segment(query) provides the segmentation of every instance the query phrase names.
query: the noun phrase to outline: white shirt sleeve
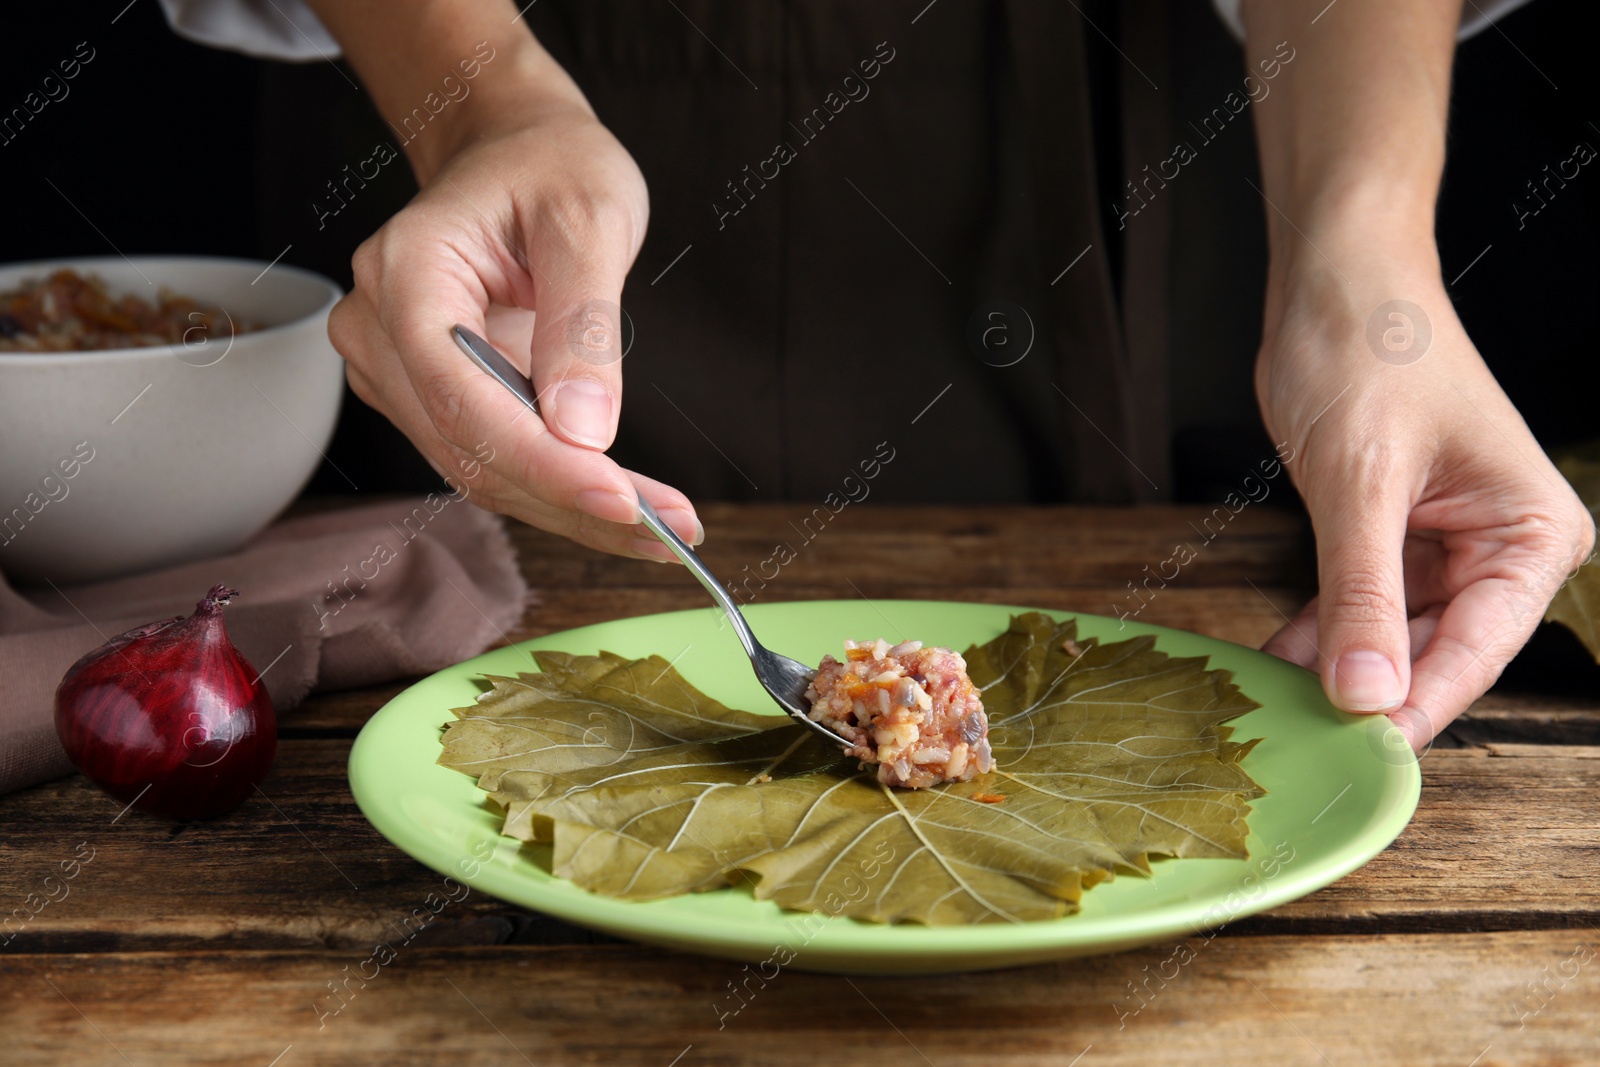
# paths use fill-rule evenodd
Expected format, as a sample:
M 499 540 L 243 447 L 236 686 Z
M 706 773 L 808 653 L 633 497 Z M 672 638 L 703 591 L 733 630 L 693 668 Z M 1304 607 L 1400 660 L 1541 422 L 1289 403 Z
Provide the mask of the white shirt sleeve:
M 1503 16 L 1524 5 L 1529 0 L 1464 0 L 1463 7 L 1471 9 L 1463 12 L 1458 40 L 1463 41 L 1475 35 Z M 1242 42 L 1246 37 L 1240 10 L 1242 0 L 1212 0 L 1214 9 L 1236 39 Z
M 239 52 L 260 58 L 301 62 L 337 58 L 342 50 L 304 0 L 159 0 L 170 27 L 180 35 L 203 45 Z

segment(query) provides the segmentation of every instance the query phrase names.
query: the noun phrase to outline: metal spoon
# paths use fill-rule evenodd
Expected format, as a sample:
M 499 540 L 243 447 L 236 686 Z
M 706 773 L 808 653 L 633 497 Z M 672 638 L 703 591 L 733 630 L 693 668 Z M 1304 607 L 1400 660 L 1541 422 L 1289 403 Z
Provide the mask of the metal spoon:
M 851 743 L 829 728 L 809 718 L 805 692 L 815 672 L 809 665 L 770 651 L 759 643 L 732 597 L 693 550 L 661 520 L 652 507 L 641 495 L 638 500 L 642 523 L 676 555 L 725 612 L 751 662 L 759 683 L 785 712 L 812 731 L 847 749 Z M 489 343 L 464 326 L 458 324 L 451 331 L 459 347 L 476 364 L 525 404 L 533 414 L 541 417 L 536 392 L 530 380 Z

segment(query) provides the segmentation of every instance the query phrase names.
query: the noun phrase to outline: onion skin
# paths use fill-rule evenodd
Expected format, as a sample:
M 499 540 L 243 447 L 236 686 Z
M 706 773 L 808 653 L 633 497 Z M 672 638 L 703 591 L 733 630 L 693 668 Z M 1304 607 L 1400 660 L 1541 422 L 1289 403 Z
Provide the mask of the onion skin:
M 67 671 L 55 694 L 55 725 L 71 763 L 113 798 L 154 814 L 182 820 L 211 818 L 238 806 L 270 772 L 276 748 L 276 720 L 268 694 L 255 671 L 236 650 L 227 636 L 221 609 L 236 592 L 218 584 L 197 606 L 194 614 L 136 627 L 81 658 Z

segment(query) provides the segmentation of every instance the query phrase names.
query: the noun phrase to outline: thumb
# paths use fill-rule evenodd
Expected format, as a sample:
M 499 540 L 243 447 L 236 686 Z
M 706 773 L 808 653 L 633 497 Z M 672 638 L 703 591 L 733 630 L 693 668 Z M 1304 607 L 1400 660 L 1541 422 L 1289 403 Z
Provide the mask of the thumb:
M 561 438 L 573 444 L 602 451 L 610 446 L 616 434 L 622 390 L 623 315 L 619 302 L 626 264 L 577 267 L 569 263 L 536 275 L 536 315 L 529 368 L 547 425 Z
M 1337 482 L 1310 507 L 1317 545 L 1319 578 L 1318 640 L 1324 688 L 1332 704 L 1353 712 L 1387 711 L 1399 706 L 1409 692 L 1411 663 L 1402 556 L 1410 505 L 1391 473 L 1375 474 L 1358 463 L 1338 476 Z

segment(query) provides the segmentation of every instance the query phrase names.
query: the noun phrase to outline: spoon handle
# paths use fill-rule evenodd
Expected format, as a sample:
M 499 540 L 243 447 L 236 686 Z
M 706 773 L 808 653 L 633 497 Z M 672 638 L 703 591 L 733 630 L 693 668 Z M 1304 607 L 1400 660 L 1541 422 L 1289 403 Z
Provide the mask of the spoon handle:
M 641 495 L 638 501 L 642 521 L 679 559 L 696 578 L 724 611 L 749 656 L 754 660 L 760 647 L 734 600 L 692 549 L 669 527 L 660 518 L 649 503 Z
M 641 495 L 638 499 L 642 523 L 676 555 L 726 613 L 748 655 L 754 659 L 760 646 L 732 598 L 688 545 L 660 519 L 650 504 Z M 471 360 L 516 396 L 536 415 L 540 414 L 536 393 L 530 380 L 489 343 L 466 326 L 455 325 L 452 333 L 458 345 Z
M 535 391 L 529 378 L 524 375 L 487 341 L 465 326 L 455 325 L 452 332 L 458 346 L 471 360 L 516 396 L 536 415 L 542 416 Z

